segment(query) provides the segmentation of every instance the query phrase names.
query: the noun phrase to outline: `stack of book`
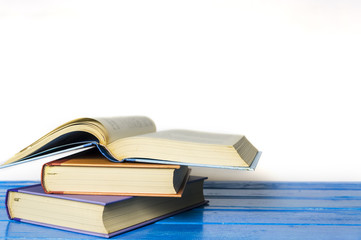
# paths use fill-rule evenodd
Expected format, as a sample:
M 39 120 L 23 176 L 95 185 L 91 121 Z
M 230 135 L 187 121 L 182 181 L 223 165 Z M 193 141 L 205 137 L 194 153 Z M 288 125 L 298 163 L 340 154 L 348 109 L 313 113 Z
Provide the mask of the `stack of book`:
M 206 177 L 190 176 L 190 166 L 200 166 L 247 170 L 254 169 L 261 153 L 242 135 L 217 134 L 182 130 L 156 131 L 153 121 L 145 117 L 117 117 L 115 118 L 87 118 L 77 119 L 62 125 L 44 136 L 17 154 L 1 166 L 6 167 L 43 158 L 59 158 L 44 165 L 41 171 L 41 184 L 8 190 L 6 200 L 7 211 L 10 219 L 104 237 L 110 237 L 202 205 L 206 203 L 203 193 L 203 183 Z

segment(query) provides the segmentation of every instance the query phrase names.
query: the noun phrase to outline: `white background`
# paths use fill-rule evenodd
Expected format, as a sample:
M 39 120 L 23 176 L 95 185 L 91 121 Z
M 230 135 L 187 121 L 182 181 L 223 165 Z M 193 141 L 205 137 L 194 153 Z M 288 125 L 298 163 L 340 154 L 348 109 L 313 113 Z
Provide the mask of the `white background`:
M 283 1 L 187 0 L 150 0 L 99 1 L 80 0 L 56 1 L 0 0 L 0 79 L 1 83 L 0 162 L 5 160 L 43 135 L 63 123 L 79 117 L 130 115 L 146 115 L 155 120 L 158 130 L 178 128 L 215 132 L 245 134 L 263 153 L 256 172 L 210 170 L 195 170 L 193 174 L 209 175 L 209 179 L 238 180 L 297 181 L 361 181 L 360 137 L 361 133 L 360 95 L 361 37 L 361 5 L 359 1 Z M 11 172 L 7 170 L 0 172 L 0 179 L 23 179 L 39 177 L 37 170 L 23 167 Z

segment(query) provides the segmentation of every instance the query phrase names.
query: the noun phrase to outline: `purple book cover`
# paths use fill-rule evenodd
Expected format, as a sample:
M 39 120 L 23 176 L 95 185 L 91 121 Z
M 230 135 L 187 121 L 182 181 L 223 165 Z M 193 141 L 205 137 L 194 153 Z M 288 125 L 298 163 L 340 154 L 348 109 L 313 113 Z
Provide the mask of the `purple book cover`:
M 8 198 L 9 192 L 18 192 L 55 198 L 65 199 L 68 200 L 96 204 L 105 206 L 105 205 L 121 201 L 128 199 L 133 198 L 132 196 L 115 196 L 93 195 L 78 195 L 56 194 L 49 194 L 45 193 L 40 183 L 35 185 L 12 189 L 8 189 L 5 202 L 7 212 L 9 219 L 44 226 L 70 231 L 86 234 L 109 238 L 110 237 L 141 227 L 171 216 L 191 209 L 205 204 L 208 202 L 204 201 L 188 207 L 154 218 L 126 228 L 118 231 L 107 234 L 100 233 L 87 231 L 54 225 L 39 222 L 23 219 L 15 218 L 11 218 L 8 207 Z M 192 182 L 201 181 L 207 178 L 203 177 L 199 177 L 191 176 L 189 179 L 188 184 Z

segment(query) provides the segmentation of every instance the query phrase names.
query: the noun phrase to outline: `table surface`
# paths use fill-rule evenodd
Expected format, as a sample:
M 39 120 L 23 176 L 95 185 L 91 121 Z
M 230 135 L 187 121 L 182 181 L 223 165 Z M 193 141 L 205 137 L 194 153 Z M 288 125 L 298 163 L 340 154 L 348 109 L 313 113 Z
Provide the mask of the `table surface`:
M 204 192 L 209 204 L 180 214 L 112 238 L 114 239 L 247 239 L 361 239 L 361 183 L 312 183 L 272 182 L 206 182 Z M 4 200 L 6 189 L 33 184 L 37 182 L 0 182 L 0 239 L 100 239 L 96 237 L 54 229 L 9 220 L 6 214 Z

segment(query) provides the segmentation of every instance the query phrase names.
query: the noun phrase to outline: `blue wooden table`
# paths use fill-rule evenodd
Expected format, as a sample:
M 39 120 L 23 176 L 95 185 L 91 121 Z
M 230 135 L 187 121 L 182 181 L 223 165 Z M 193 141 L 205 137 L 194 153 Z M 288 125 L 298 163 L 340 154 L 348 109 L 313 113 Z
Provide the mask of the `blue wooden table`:
M 158 222 L 118 236 L 111 239 L 251 239 L 361 239 L 361 183 L 292 183 L 270 182 L 207 182 L 204 191 L 209 204 Z M 5 210 L 4 201 L 6 189 L 33 184 L 35 182 L 0 182 L 0 239 L 100 239 L 96 237 L 69 232 L 8 220 Z

